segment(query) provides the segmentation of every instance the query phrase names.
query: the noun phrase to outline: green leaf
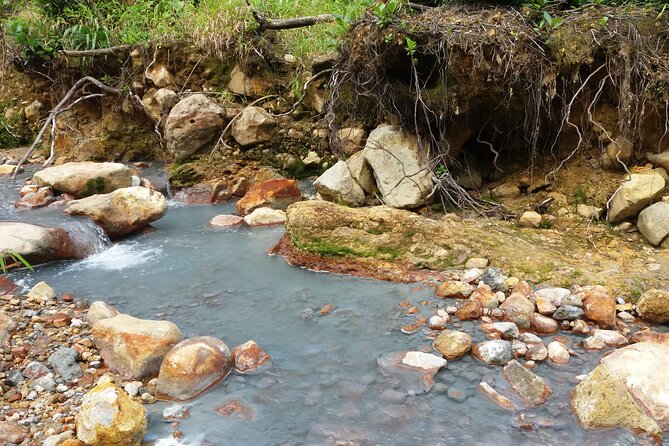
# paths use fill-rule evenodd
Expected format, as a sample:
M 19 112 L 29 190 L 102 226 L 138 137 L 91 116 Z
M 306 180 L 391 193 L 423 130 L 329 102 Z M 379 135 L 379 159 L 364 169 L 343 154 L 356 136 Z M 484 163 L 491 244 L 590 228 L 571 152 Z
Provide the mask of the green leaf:
M 25 266 L 30 270 L 33 271 L 33 268 L 29 262 L 25 260 L 26 259 L 19 254 L 20 253 L 14 252 L 11 255 L 17 259 Z

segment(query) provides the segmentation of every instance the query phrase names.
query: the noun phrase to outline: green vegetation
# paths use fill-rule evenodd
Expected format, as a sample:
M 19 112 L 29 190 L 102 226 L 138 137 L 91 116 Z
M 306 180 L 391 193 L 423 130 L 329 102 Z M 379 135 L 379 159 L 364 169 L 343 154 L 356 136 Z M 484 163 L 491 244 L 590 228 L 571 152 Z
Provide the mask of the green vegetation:
M 129 5 L 121 1 L 66 0 L 0 0 L 3 27 L 8 40 L 16 46 L 18 55 L 26 60 L 50 61 L 59 50 L 81 50 L 101 48 L 123 44 L 131 45 L 179 40 L 189 41 L 211 50 L 218 55 L 226 55 L 231 49 L 241 51 L 255 44 L 250 37 L 258 25 L 244 0 L 201 0 L 195 3 L 191 0 L 136 0 Z M 406 11 L 405 0 L 309 0 L 297 1 L 275 0 L 251 0 L 251 6 L 270 19 L 297 17 L 329 13 L 334 15 L 336 21 L 305 28 L 281 31 L 278 42 L 272 37 L 272 43 L 282 45 L 285 51 L 300 59 L 306 56 L 326 52 L 336 47 L 351 23 L 369 13 L 382 28 L 391 24 L 401 11 Z M 592 5 L 628 5 L 633 4 L 657 8 L 659 16 L 666 12 L 667 3 L 659 0 L 573 0 L 558 2 L 546 0 L 491 0 L 491 4 L 523 7 L 541 32 L 550 32 L 561 25 L 560 10 L 586 7 Z M 430 0 L 421 2 L 432 6 L 451 3 L 447 0 Z
M 30 263 L 22 256 L 17 252 L 11 252 L 4 255 L 0 255 L 0 268 L 5 274 L 9 268 L 16 267 L 23 265 L 32 271 L 33 269 Z M 5 260 L 7 256 L 8 260 Z
M 86 196 L 103 193 L 105 190 L 105 181 L 103 177 L 98 176 L 93 179 L 89 179 L 86 183 L 84 194 Z

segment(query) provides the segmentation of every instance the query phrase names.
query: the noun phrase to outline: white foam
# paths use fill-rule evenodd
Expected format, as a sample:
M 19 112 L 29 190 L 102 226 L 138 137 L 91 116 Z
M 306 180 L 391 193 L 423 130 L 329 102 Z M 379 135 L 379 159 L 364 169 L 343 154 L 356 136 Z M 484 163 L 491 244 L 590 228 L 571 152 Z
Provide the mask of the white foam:
M 155 260 L 163 252 L 161 248 L 146 248 L 134 243 L 128 244 L 117 244 L 106 250 L 95 254 L 70 266 L 66 271 L 88 270 L 93 269 L 112 271 L 118 271 L 130 268 L 134 268 Z

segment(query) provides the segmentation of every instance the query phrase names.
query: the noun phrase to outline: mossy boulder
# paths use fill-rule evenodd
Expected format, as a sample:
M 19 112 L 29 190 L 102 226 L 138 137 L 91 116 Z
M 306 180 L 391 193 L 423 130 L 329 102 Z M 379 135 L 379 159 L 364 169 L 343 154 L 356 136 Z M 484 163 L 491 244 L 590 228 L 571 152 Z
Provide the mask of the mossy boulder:
M 72 162 L 38 171 L 32 180 L 40 186 L 50 186 L 57 192 L 69 194 L 76 197 L 85 197 L 96 194 L 109 193 L 117 189 L 131 186 L 133 171 L 125 165 L 118 163 Z

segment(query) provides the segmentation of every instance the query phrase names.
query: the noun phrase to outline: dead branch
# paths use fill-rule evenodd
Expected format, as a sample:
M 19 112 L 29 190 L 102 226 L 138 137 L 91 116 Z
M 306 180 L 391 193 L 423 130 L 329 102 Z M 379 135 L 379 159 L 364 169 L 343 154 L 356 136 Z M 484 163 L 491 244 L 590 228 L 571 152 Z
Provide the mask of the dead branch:
M 63 50 L 59 51 L 59 54 L 66 57 L 70 57 L 77 58 L 84 57 L 107 56 L 112 55 L 116 56 L 119 53 L 123 53 L 127 52 L 131 49 L 131 45 L 119 45 L 113 47 L 88 50 Z
M 269 19 L 262 13 L 252 7 L 249 0 L 245 1 L 254 18 L 258 24 L 258 32 L 261 33 L 266 30 L 279 30 L 292 29 L 316 25 L 317 24 L 331 22 L 335 21 L 335 16 L 331 14 L 323 14 L 319 15 L 285 19 Z

